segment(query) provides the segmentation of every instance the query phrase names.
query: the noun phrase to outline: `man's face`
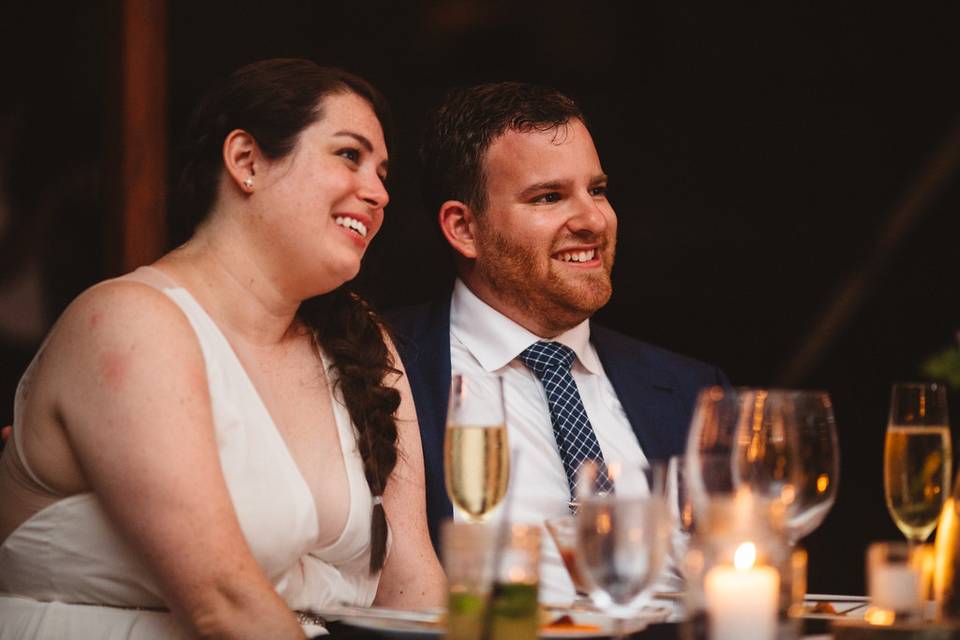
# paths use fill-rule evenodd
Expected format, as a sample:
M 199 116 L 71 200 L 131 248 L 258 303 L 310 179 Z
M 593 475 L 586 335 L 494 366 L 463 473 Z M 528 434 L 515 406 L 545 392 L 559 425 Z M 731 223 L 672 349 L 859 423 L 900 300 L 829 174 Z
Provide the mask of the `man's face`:
M 615 252 L 617 217 L 606 196 L 607 181 L 590 134 L 581 120 L 573 120 L 555 130 L 524 132 L 509 131 L 492 142 L 485 156 L 487 207 L 477 215 L 475 234 L 476 261 L 466 281 L 482 300 L 541 337 L 552 337 L 588 318 L 607 302 L 612 294 L 611 275 Z

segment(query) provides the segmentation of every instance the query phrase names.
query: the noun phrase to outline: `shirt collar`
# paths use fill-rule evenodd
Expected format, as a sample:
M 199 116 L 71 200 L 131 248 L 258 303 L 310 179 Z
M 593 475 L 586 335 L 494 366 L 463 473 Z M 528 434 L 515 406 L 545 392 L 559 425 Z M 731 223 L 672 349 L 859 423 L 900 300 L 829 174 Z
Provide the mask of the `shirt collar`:
M 451 300 L 450 323 L 451 332 L 477 360 L 486 371 L 493 372 L 504 367 L 516 358 L 528 347 L 542 339 L 488 305 L 469 289 L 461 280 L 456 279 Z M 578 361 L 587 372 L 597 375 L 603 371 L 598 357 L 590 342 L 589 318 L 552 339 L 569 347 L 575 352 Z

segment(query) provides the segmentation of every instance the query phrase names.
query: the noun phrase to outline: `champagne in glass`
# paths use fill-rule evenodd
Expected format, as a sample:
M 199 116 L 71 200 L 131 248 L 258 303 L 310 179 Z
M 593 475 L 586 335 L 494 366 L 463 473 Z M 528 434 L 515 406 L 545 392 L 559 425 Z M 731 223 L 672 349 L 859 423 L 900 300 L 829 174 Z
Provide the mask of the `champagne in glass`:
M 470 521 L 483 521 L 498 506 L 506 494 L 509 475 L 509 454 L 501 378 L 492 376 L 469 377 L 457 374 L 452 377 L 444 450 L 445 481 L 448 494 L 454 506 Z
M 895 523 L 910 543 L 923 543 L 935 528 L 950 485 L 952 458 L 951 438 L 948 423 L 945 388 L 937 383 L 902 383 L 894 385 L 891 400 L 891 409 L 884 450 L 884 483 L 886 504 Z
M 895 524 L 911 543 L 924 542 L 937 525 L 937 519 L 950 486 L 952 451 L 947 415 L 946 392 L 942 385 L 931 383 L 901 383 L 894 385 L 890 400 L 890 421 L 887 427 L 887 437 L 883 452 L 883 486 L 888 508 Z

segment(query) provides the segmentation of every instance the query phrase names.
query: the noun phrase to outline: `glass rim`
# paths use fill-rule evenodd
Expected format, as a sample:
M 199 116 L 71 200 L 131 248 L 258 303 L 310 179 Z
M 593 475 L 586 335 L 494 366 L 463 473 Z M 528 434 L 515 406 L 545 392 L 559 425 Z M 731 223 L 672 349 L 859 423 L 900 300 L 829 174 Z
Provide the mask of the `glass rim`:
M 757 393 L 762 392 L 773 395 L 796 394 L 823 395 L 831 395 L 828 390 L 821 388 L 803 388 L 769 387 L 739 386 L 729 387 L 718 385 L 711 385 L 701 389 L 699 394 L 703 394 L 715 391 L 719 391 L 723 393 L 734 392 L 738 394 L 747 393 Z
M 905 388 L 909 389 L 914 388 L 920 388 L 936 390 L 946 390 L 947 386 L 944 382 L 932 380 L 926 381 L 896 381 L 891 384 L 891 389 L 898 388 Z

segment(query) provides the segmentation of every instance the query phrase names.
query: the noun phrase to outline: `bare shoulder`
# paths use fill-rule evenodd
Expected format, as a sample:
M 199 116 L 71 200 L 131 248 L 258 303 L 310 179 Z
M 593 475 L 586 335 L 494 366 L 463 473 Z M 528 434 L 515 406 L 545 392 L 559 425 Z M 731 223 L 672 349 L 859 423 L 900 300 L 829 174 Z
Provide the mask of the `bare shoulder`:
M 199 343 L 185 315 L 165 294 L 144 284 L 120 280 L 98 284 L 77 297 L 58 320 L 18 389 L 18 428 L 23 428 L 25 452 L 38 476 L 61 493 L 69 494 L 87 490 L 91 469 L 100 465 L 90 460 L 120 443 L 117 433 L 133 436 L 136 432 L 156 428 L 151 417 L 172 416 L 190 399 L 193 403 L 207 404 L 205 369 Z
M 63 344 L 79 341 L 85 344 L 105 339 L 109 341 L 122 340 L 127 337 L 134 339 L 140 334 L 146 333 L 157 339 L 175 338 L 185 331 L 190 332 L 189 322 L 176 304 L 162 292 L 148 285 L 134 281 L 112 280 L 97 285 L 85 291 L 70 304 L 56 324 L 51 340 L 56 340 Z
M 175 303 L 159 290 L 138 282 L 122 280 L 112 280 L 95 285 L 81 293 L 66 309 L 54 325 L 31 367 L 31 378 L 36 377 L 46 380 L 76 376 L 88 376 L 92 360 L 106 353 L 133 355 L 144 355 L 162 345 L 165 350 L 198 351 L 197 342 L 187 318 Z
M 91 397 L 83 394 L 145 393 L 158 388 L 165 380 L 181 378 L 200 385 L 205 375 L 199 343 L 189 321 L 179 307 L 161 291 L 139 282 L 115 280 L 102 283 L 84 292 L 69 306 L 51 332 L 44 356 L 52 366 L 48 371 L 49 379 L 57 390 L 57 400 L 66 403 L 82 403 Z

